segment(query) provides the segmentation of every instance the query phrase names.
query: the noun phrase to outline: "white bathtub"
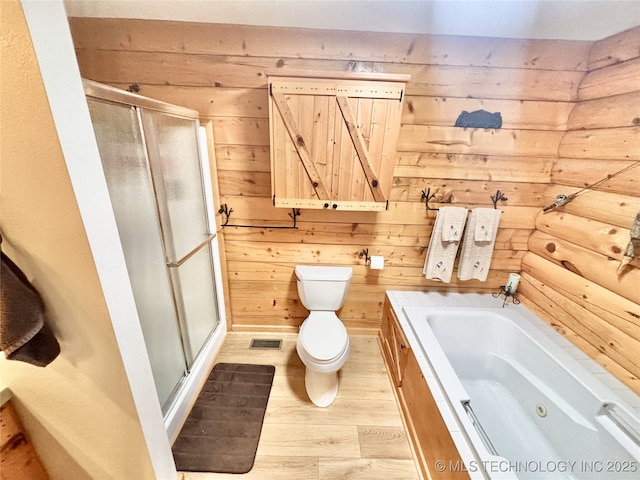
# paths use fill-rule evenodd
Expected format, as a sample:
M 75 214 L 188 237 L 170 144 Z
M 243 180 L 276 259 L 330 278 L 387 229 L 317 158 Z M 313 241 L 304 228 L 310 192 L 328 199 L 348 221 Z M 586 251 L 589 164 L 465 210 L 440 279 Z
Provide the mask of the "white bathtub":
M 466 469 L 472 478 L 511 479 L 640 479 L 640 416 L 635 395 L 629 390 L 624 393 L 625 400 L 601 381 L 607 375 L 602 369 L 588 368 L 588 361 L 570 351 L 571 346 L 551 337 L 559 335 L 522 306 L 501 308 L 503 301 L 494 299 L 495 308 L 487 308 L 491 296 L 426 294 L 420 305 L 404 305 L 397 299 L 408 296 L 406 292 L 387 292 L 397 294 L 394 305 L 416 354 L 424 373 L 465 465 L 440 464 L 429 467 L 438 470 Z M 440 296 L 449 306 L 438 305 Z M 463 307 L 450 306 L 455 303 L 467 304 Z M 631 399 L 632 406 L 625 399 Z

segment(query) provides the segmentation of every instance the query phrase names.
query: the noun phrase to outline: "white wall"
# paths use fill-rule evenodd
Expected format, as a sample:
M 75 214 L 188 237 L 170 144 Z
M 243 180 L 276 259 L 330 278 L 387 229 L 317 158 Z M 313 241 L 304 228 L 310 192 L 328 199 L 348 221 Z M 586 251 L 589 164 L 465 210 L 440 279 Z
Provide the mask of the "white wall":
M 366 0 L 184 0 L 177 1 L 163 0 L 64 0 L 70 16 L 151 19 L 289 27 L 333 29 L 361 31 L 434 34 L 535 39 L 598 40 L 640 24 L 640 9 L 636 0 L 380 0 L 376 1 Z
M 44 369 L 16 361 L 0 360 L 2 383 L 13 391 L 16 406 L 52 479 L 175 478 L 176 473 L 130 288 L 86 103 L 63 4 L 58 1 L 2 1 L 2 76 L 0 105 L 2 109 L 2 208 L 3 252 L 13 259 L 43 296 L 49 318 L 62 349 L 60 357 Z

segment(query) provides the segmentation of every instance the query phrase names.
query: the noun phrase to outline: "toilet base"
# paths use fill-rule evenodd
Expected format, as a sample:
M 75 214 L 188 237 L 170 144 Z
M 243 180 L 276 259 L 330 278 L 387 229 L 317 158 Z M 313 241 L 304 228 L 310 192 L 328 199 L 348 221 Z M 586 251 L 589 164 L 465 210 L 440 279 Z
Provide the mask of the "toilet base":
M 307 393 L 311 401 L 318 407 L 326 407 L 332 404 L 337 395 L 339 385 L 339 381 L 337 372 L 323 373 L 314 371 L 307 367 L 305 374 L 305 385 Z

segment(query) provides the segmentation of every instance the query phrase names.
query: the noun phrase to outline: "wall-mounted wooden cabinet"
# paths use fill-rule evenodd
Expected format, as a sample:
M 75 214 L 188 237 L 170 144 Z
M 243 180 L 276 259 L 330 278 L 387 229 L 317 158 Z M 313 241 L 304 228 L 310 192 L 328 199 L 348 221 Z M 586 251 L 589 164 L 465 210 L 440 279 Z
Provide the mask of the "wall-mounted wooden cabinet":
M 386 208 L 392 184 L 404 94 L 409 75 L 338 72 L 299 72 L 279 70 L 267 72 L 269 83 L 271 178 L 273 200 L 276 207 L 352 210 L 382 210 Z

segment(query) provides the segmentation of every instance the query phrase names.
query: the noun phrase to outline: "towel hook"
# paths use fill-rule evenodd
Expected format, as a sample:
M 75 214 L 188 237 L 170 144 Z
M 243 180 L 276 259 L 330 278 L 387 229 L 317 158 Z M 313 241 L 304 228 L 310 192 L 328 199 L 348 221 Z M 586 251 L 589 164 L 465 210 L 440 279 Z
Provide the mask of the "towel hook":
M 426 210 L 436 211 L 440 209 L 434 208 L 430 207 L 429 203 L 436 195 L 435 191 L 432 195 L 431 191 L 430 186 L 426 191 L 422 189 L 421 201 L 425 199 Z
M 490 197 L 491 198 L 493 203 L 494 209 L 497 209 L 497 202 L 500 201 L 506 201 L 509 199 L 508 198 L 504 196 L 504 192 L 499 191 L 498 189 L 495 195 Z
M 224 214 L 225 218 L 224 222 L 222 224 L 223 227 L 228 225 L 231 213 L 233 212 L 233 209 L 228 207 L 229 206 L 225 203 L 219 208 L 218 213 L 220 214 Z
M 368 249 L 363 249 L 358 255 L 360 258 L 365 257 L 365 265 L 369 263 L 370 261 L 370 257 L 368 254 Z

